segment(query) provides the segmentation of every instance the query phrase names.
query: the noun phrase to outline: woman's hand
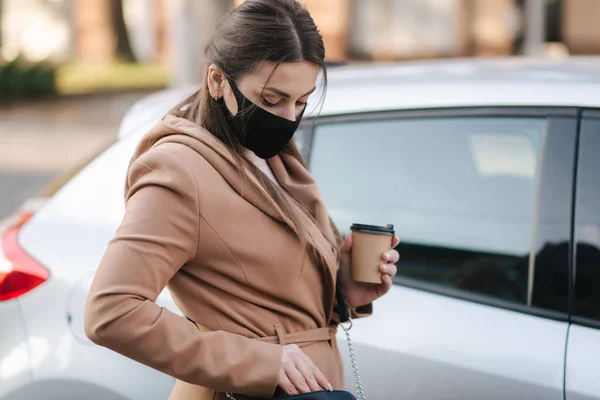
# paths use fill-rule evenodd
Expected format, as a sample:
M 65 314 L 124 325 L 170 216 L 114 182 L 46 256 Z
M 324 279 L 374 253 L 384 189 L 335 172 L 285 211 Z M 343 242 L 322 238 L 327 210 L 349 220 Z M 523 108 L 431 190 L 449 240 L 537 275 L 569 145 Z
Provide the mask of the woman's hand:
M 282 359 L 281 365 L 278 376 L 278 386 L 289 395 L 319 391 L 325 390 L 329 391 L 334 390 L 327 379 L 315 365 L 309 357 L 294 343 L 289 345 L 283 346 Z
M 342 243 L 340 251 L 340 269 L 338 273 L 339 281 L 346 301 L 348 305 L 355 308 L 369 304 L 389 291 L 392 286 L 392 277 L 396 275 L 397 271 L 396 263 L 400 257 L 399 253 L 394 249 L 399 243 L 399 238 L 394 236 L 392 243 L 391 249 L 382 254 L 381 263 L 379 267 L 382 277 L 382 283 L 378 284 L 366 283 L 353 281 L 350 273 L 352 241 L 352 234 L 350 232 Z

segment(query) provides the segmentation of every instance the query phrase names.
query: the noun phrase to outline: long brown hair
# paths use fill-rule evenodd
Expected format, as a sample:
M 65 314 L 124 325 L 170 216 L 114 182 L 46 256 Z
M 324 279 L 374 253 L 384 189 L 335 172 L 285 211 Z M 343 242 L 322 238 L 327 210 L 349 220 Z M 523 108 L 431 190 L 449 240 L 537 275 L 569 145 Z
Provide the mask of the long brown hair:
M 221 69 L 227 78 L 235 82 L 244 75 L 253 72 L 264 62 L 278 64 L 288 62 L 308 61 L 321 67 L 322 73 L 323 95 L 327 84 L 324 42 L 319 30 L 307 9 L 295 0 L 247 0 L 237 8 L 229 12 L 217 26 L 215 35 L 209 42 L 205 49 L 207 65 L 200 91 L 189 99 L 189 106 L 184 113 L 184 117 L 202 126 L 223 142 L 231 150 L 241 175 L 245 169 L 256 177 L 259 183 L 273 199 L 289 222 L 288 227 L 299 239 L 314 262 L 324 262 L 324 256 L 317 251 L 316 240 L 308 234 L 294 210 L 300 208 L 308 217 L 313 218 L 302 205 L 282 193 L 276 185 L 253 164 L 247 161 L 242 155 L 245 150 L 237 136 L 231 130 L 227 122 L 226 107 L 220 105 L 210 97 L 207 78 L 209 65 L 214 64 Z M 306 165 L 293 140 L 282 150 Z M 339 235 L 332 223 L 334 238 L 326 232 L 321 231 L 335 250 L 339 244 Z

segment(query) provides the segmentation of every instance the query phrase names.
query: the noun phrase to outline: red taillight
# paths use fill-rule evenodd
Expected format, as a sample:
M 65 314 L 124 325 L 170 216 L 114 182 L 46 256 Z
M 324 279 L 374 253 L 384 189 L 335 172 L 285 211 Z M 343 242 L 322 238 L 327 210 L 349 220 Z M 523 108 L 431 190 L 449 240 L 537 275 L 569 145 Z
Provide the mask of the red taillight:
M 24 214 L 19 220 L 17 224 L 6 230 L 1 240 L 0 263 L 0 301 L 4 301 L 16 298 L 30 291 L 41 284 L 49 278 L 49 271 L 22 250 L 18 242 L 18 232 L 25 223 L 31 216 L 31 214 Z

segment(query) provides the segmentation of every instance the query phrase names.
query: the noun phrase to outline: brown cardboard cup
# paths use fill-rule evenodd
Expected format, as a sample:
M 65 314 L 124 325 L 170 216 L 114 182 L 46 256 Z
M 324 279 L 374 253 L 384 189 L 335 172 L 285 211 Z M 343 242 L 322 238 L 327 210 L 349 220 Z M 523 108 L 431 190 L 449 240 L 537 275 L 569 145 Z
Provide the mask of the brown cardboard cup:
M 384 262 L 382 257 L 385 252 L 391 249 L 395 232 L 393 225 L 381 226 L 354 224 L 351 227 L 353 243 L 351 253 L 352 258 L 351 273 L 353 281 L 382 284 L 382 274 L 379 268 Z

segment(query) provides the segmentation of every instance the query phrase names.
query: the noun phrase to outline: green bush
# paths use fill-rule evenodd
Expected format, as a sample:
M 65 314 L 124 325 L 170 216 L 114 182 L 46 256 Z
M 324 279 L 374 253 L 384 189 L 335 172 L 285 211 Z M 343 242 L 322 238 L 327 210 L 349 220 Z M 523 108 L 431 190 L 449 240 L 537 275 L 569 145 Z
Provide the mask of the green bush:
M 57 94 L 56 81 L 56 67 L 47 62 L 29 63 L 19 57 L 12 61 L 6 63 L 0 64 L 0 101 L 5 103 L 19 100 L 53 96 Z

